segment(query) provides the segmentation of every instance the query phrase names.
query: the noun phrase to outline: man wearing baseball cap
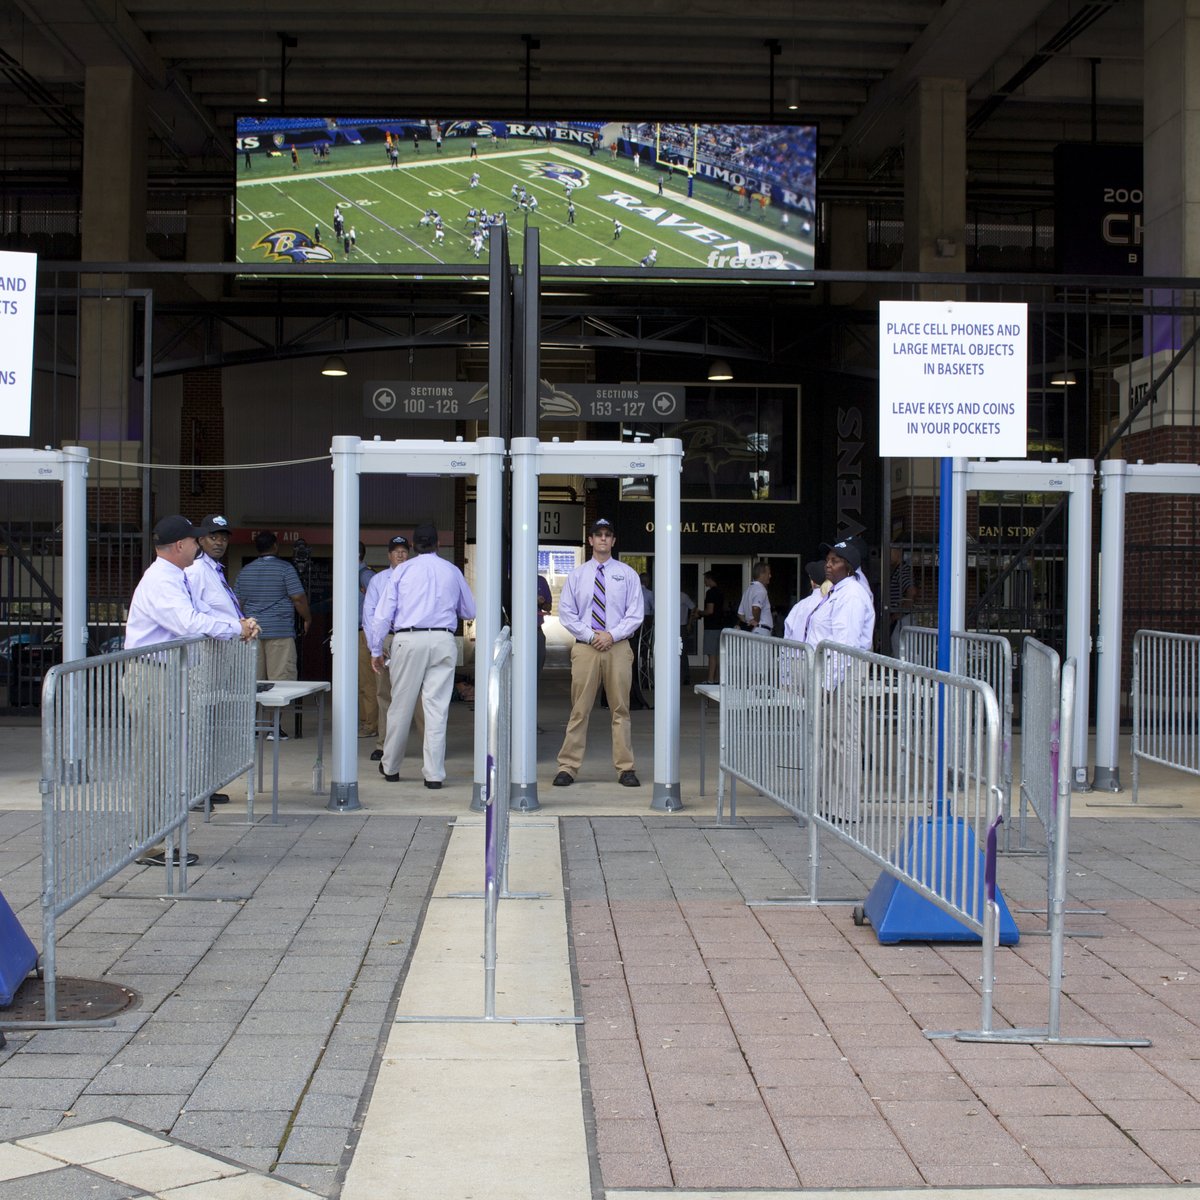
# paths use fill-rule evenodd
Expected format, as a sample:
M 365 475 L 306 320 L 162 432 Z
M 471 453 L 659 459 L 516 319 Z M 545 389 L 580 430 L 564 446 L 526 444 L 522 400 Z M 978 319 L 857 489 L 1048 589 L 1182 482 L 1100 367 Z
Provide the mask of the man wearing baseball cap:
M 197 539 L 203 530 L 179 514 L 163 518 L 152 531 L 157 556 L 144 573 L 132 597 L 128 611 L 124 647 L 127 651 L 182 638 L 202 636 L 226 640 L 237 638 L 248 640 L 257 636 L 257 626 L 249 619 L 200 608 L 191 592 L 186 569 L 194 563 L 200 551 Z M 122 681 L 122 691 L 135 723 L 143 721 L 165 701 L 165 682 L 161 664 L 140 659 L 129 664 Z M 136 756 L 134 783 L 143 806 L 149 803 L 153 793 L 166 791 L 174 782 L 159 772 L 174 771 L 172 763 L 156 764 L 143 755 Z
M 642 591 L 638 574 L 611 556 L 617 538 L 612 523 L 602 517 L 592 525 L 588 540 L 593 556 L 568 574 L 559 602 L 560 623 L 576 638 L 571 655 L 571 693 L 572 709 L 558 759 L 559 770 L 552 783 L 557 787 L 571 786 L 583 762 L 590 714 L 599 688 L 603 683 L 611 711 L 613 763 L 622 786 L 639 787 L 630 738 L 629 709 L 633 659 L 629 638 L 641 627 L 644 616 Z
M 223 559 L 230 543 L 230 524 L 226 517 L 220 514 L 212 513 L 205 516 L 200 523 L 197 537 L 201 552 L 193 563 L 184 569 L 195 606 L 200 610 L 223 615 L 240 620 L 244 615 L 225 574 Z M 211 804 L 229 803 L 229 796 L 218 791 L 208 799 Z M 257 620 L 249 618 L 256 634 L 258 630 Z M 207 806 L 199 803 L 198 808 Z
M 396 567 L 410 558 L 410 541 L 402 535 L 396 535 L 389 540 L 387 548 L 388 568 L 373 575 L 363 599 L 362 634 L 367 643 L 369 660 L 373 636 L 375 611 Z M 387 728 L 388 709 L 391 702 L 392 692 L 390 670 L 371 673 L 376 685 L 377 709 L 376 742 L 369 759 L 376 762 L 382 761 Z M 385 663 L 390 661 L 392 634 L 390 628 L 380 630 L 375 644 L 380 645 Z M 413 722 L 422 738 L 424 727 L 423 708 L 419 705 L 414 708 Z
M 834 543 L 822 543 L 820 549 L 826 552 L 825 577 L 833 586 L 825 600 L 813 612 L 805 640 L 814 645 L 822 641 L 831 641 L 865 650 L 872 649 L 875 613 L 868 591 L 854 576 L 861 566 L 861 551 L 857 542 L 841 540 Z
M 438 531 L 432 524 L 419 524 L 413 533 L 416 558 L 394 567 L 373 614 L 370 642 L 374 670 L 391 672 L 392 697 L 387 716 L 387 733 L 378 770 L 388 782 L 398 782 L 417 702 L 424 707 L 425 724 L 422 772 L 426 789 L 441 789 L 445 778 L 445 747 L 448 710 L 453 690 L 457 648 L 454 635 L 460 620 L 476 617 L 475 601 L 463 575 L 455 565 L 437 555 Z M 387 629 L 393 633 L 389 664 L 384 664 L 382 638 Z

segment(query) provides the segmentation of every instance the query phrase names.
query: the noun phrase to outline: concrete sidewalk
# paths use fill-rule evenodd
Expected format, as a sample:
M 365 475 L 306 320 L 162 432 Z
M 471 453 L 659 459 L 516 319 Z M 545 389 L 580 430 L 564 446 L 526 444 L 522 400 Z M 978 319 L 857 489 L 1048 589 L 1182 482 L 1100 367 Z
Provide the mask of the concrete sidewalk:
M 582 780 L 569 790 L 548 788 L 565 715 L 565 672 L 546 675 L 539 742 L 543 812 L 514 816 L 512 888 L 547 894 L 501 904 L 497 1001 L 500 1015 L 582 1015 L 584 1025 L 395 1023 L 395 1017 L 482 1013 L 482 902 L 452 895 L 482 886 L 482 822 L 470 814 L 470 712 L 452 706 L 450 784 L 441 793 L 383 782 L 361 748 L 364 811 L 331 815 L 311 792 L 312 738 L 285 743 L 280 825 L 237 823 L 239 800 L 192 824 L 191 899 L 161 899 L 162 871 L 131 867 L 62 919 L 59 973 L 121 982 L 142 996 L 112 1027 L 9 1034 L 0 1072 L 0 1198 L 170 1196 L 197 1200 L 317 1194 L 332 1197 L 562 1197 L 663 1195 L 817 1196 L 829 1188 L 895 1196 L 898 1189 L 1016 1188 L 1021 1198 L 1064 1185 L 1123 1186 L 1122 1194 L 1188 1196 L 1200 1174 L 1200 806 L 1190 777 L 1152 770 L 1142 800 L 1173 798 L 1188 807 L 1134 812 L 1073 805 L 1071 885 L 1074 928 L 1104 936 L 1069 939 L 1062 1031 L 1152 1037 L 1150 1049 L 1000 1046 L 926 1040 L 921 1029 L 978 1027 L 978 947 L 883 946 L 841 906 L 764 907 L 749 902 L 800 896 L 808 886 L 807 833 L 762 799 L 740 793 L 738 828 L 713 828 L 711 797 L 698 801 L 697 707 L 689 694 L 680 737 L 686 810 L 672 816 L 649 811 L 651 714 L 633 714 L 642 790 L 617 788 L 599 710 Z M 39 942 L 40 833 L 36 728 L 0 727 L 0 887 Z M 1045 1024 L 1048 945 L 1033 914 L 1017 914 L 1026 937 L 997 955 L 997 1023 Z M 1044 857 L 1005 855 L 1000 880 L 1013 909 L 1044 905 Z M 824 894 L 862 897 L 875 874 L 849 850 L 823 844 Z M 710 738 L 709 792 L 715 788 L 715 736 Z

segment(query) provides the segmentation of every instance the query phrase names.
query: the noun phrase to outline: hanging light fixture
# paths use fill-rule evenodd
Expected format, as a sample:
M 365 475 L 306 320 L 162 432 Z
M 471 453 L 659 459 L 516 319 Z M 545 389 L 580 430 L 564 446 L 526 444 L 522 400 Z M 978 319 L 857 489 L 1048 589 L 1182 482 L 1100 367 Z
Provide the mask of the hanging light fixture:
M 332 377 L 344 377 L 348 375 L 348 369 L 345 361 L 343 357 L 339 355 L 330 355 L 326 360 L 321 370 L 321 375 Z
M 269 81 L 268 72 L 265 67 L 260 67 L 257 71 L 257 76 L 256 99 L 258 103 L 265 104 L 269 102 Z
M 794 75 L 788 79 L 787 90 L 787 107 L 789 111 L 796 111 L 799 107 L 799 94 L 798 80 Z
M 724 359 L 715 359 L 710 363 L 707 375 L 707 379 L 712 382 L 725 381 L 730 381 L 734 378 L 732 370 L 729 364 Z
M 1049 381 L 1050 386 L 1059 387 L 1069 387 L 1077 385 L 1077 380 L 1076 373 L 1072 370 L 1058 370 L 1053 372 Z

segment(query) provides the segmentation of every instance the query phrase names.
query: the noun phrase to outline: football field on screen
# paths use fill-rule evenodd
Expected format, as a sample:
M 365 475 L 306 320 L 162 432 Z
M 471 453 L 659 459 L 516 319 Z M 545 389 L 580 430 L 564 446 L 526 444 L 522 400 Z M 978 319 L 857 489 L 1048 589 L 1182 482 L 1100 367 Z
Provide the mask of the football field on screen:
M 382 143 L 337 147 L 326 161 L 301 153 L 295 168 L 289 154 L 254 154 L 252 168 L 240 171 L 237 190 L 237 256 L 242 263 L 281 261 L 292 240 L 278 233 L 293 230 L 311 240 L 319 226 L 321 243 L 338 263 L 476 264 L 483 271 L 488 250 L 475 260 L 469 210 L 503 211 L 508 223 L 512 258 L 522 260 L 525 227 L 537 225 L 540 235 L 543 272 L 557 266 L 636 267 L 655 249 L 655 268 L 715 268 L 733 271 L 774 266 L 771 277 L 788 278 L 813 266 L 812 238 L 797 215 L 747 197 L 739 211 L 737 195 L 725 188 L 696 180 L 689 198 L 686 176 L 644 165 L 635 172 L 632 161 L 541 142 L 481 149 L 478 159 L 469 158 L 466 146 L 448 140 L 440 156 L 424 141 L 420 153 L 401 141 L 399 166 L 390 166 Z M 334 206 L 340 204 L 347 233 L 353 228 L 356 242 L 349 254 L 333 233 Z M 443 221 L 444 239 L 437 243 L 432 225 L 419 223 L 427 209 L 437 210 Z M 520 209 L 512 193 L 515 187 L 538 199 L 536 210 Z M 572 183 L 575 223 L 568 223 L 567 180 Z M 330 258 L 322 254 L 306 264 L 316 269 Z M 304 253 L 285 256 L 303 262 Z

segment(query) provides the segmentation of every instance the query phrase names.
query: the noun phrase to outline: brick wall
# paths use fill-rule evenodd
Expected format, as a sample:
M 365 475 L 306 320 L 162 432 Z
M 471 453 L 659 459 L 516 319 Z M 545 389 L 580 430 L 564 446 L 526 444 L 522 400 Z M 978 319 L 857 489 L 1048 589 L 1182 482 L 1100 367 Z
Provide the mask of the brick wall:
M 224 464 L 224 418 L 221 371 L 215 369 L 191 371 L 183 377 L 179 462 L 199 466 Z M 193 520 L 199 520 L 207 513 L 225 513 L 225 472 L 196 470 L 184 472 L 180 482 L 180 509 Z

